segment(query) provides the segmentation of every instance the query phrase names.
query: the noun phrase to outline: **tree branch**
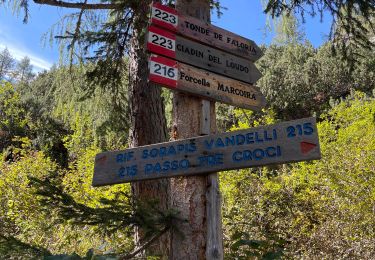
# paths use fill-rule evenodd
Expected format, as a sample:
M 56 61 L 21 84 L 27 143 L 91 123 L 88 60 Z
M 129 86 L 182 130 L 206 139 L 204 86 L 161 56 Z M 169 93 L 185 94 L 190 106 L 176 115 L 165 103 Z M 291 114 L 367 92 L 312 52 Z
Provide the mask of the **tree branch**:
M 133 252 L 127 255 L 124 255 L 120 257 L 120 260 L 124 260 L 131 259 L 144 250 L 154 242 L 165 233 L 169 230 L 170 227 L 166 227 L 141 246 L 138 248 Z
M 80 34 L 80 30 L 82 19 L 82 17 L 85 11 L 85 9 L 81 9 L 81 11 L 80 11 L 76 25 L 75 33 L 74 33 L 70 46 L 70 70 L 72 73 L 73 58 L 74 50 L 74 46 Z M 87 4 L 87 0 L 85 0 L 84 3 L 85 4 Z
M 35 4 L 47 5 L 60 7 L 69 8 L 82 9 L 86 10 L 90 9 L 91 10 L 99 9 L 103 10 L 108 9 L 118 9 L 123 8 L 124 4 L 116 4 L 112 3 L 104 4 L 99 3 L 95 4 L 88 4 L 84 2 L 76 2 L 74 3 L 56 0 L 33 0 Z

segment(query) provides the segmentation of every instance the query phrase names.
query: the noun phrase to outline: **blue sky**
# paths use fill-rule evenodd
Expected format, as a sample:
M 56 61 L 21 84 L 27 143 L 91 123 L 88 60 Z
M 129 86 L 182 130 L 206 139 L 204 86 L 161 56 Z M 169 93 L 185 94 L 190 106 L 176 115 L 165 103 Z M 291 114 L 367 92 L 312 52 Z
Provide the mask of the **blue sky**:
M 65 14 L 66 10 L 60 8 L 45 6 L 41 6 L 30 2 L 30 16 L 29 21 L 26 25 L 22 23 L 23 16 L 22 12 L 17 16 L 13 15 L 10 9 L 0 6 L 0 51 L 6 46 L 15 58 L 19 60 L 25 56 L 29 57 L 36 71 L 47 69 L 59 61 L 59 51 L 56 45 L 51 47 L 48 42 L 44 47 L 42 37 L 51 27 L 55 23 Z M 262 11 L 261 0 L 221 0 L 223 6 L 229 9 L 223 10 L 223 14 L 221 18 L 217 19 L 216 15 L 212 15 L 212 23 L 218 26 L 253 40 L 258 44 L 269 44 L 272 40 L 273 33 L 265 34 L 266 16 Z M 319 18 L 308 18 L 305 24 L 302 24 L 306 34 L 306 38 L 316 47 L 322 44 L 325 40 L 330 28 L 330 18 L 327 16 L 322 24 Z
M 20 12 L 19 16 L 13 14 L 9 8 L 0 7 L 0 49 L 7 47 L 13 56 L 18 60 L 22 59 L 24 56 L 28 56 L 37 71 L 50 68 L 53 64 L 58 62 L 58 58 L 59 52 L 57 46 L 51 48 L 47 45 L 45 48 L 41 39 L 44 33 L 46 33 L 53 23 L 60 17 L 61 9 L 36 5 L 31 3 L 29 23 L 23 25 L 23 12 Z

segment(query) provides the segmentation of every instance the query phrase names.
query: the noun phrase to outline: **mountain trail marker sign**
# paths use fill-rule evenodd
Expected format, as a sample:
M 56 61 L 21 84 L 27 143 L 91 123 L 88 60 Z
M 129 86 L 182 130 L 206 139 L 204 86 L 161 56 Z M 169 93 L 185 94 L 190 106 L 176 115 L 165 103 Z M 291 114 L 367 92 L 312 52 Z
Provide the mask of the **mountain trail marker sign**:
M 251 40 L 245 38 L 223 29 L 190 16 L 179 14 L 177 10 L 166 6 L 156 2 L 154 2 L 152 6 L 151 19 L 151 23 L 180 35 L 206 44 L 238 56 L 254 61 L 258 60 L 262 55 L 260 48 Z
M 100 186 L 128 182 L 170 177 L 213 173 L 219 171 L 319 159 L 321 157 L 315 117 L 296 120 L 267 126 L 237 131 L 133 148 L 122 151 L 105 152 L 96 155 L 93 182 L 93 186 Z M 153 25 L 149 26 L 147 37 L 147 48 L 151 53 L 149 61 L 149 81 L 163 86 L 247 109 L 258 110 L 264 107 L 265 100 L 258 88 L 252 85 L 262 76 L 253 63 L 262 55 L 260 49 L 252 41 L 191 17 L 180 15 L 176 10 L 153 2 L 151 21 Z
M 214 135 L 210 135 L 177 141 L 138 147 L 125 150 L 100 153 L 96 156 L 93 181 L 93 186 L 99 186 L 144 180 L 180 176 L 203 174 L 219 171 L 293 162 L 312 160 L 321 158 L 316 122 L 315 118 L 306 118 L 270 125 Z
M 224 103 L 247 109 L 258 111 L 264 107 L 266 102 L 264 97 L 258 88 L 250 84 L 235 80 L 191 66 L 161 56 L 151 55 L 149 67 L 149 80 L 162 86 L 175 90 L 181 91 Z
M 261 76 L 261 74 L 252 61 L 225 52 L 202 44 L 177 35 L 154 26 L 148 27 L 147 48 L 150 52 L 168 57 L 176 60 L 185 63 L 213 72 L 235 79 L 250 83 L 255 83 Z

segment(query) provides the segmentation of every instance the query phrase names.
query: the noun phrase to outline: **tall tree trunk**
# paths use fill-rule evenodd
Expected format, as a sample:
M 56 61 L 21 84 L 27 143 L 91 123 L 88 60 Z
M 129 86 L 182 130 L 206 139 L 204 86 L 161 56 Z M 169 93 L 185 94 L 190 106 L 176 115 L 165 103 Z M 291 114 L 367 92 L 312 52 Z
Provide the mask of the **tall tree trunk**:
M 170 207 L 177 209 L 180 213 L 180 217 L 185 221 L 178 224 L 178 231 L 174 231 L 171 235 L 171 249 L 170 259 L 206 259 L 207 235 L 207 221 L 206 217 L 207 205 L 206 197 L 208 181 L 207 176 L 195 176 L 191 177 L 172 178 L 170 184 Z M 202 119 L 202 100 L 198 98 L 175 92 L 173 99 L 173 135 L 175 139 L 182 139 L 201 135 Z M 210 19 L 210 7 L 209 0 L 176 0 L 176 9 L 182 14 L 186 14 L 208 22 Z M 211 132 L 216 132 L 215 107 L 214 102 L 212 102 L 210 107 L 211 127 Z
M 148 56 L 145 50 L 145 28 L 147 28 L 147 20 L 145 16 L 149 11 L 151 0 L 141 0 L 138 4 L 140 10 L 134 10 L 136 15 L 134 22 L 134 36 L 131 45 L 129 76 L 129 95 L 131 119 L 130 138 L 131 147 L 134 147 L 167 141 L 167 128 L 163 101 L 161 95 L 161 88 L 155 85 L 148 83 Z M 168 203 L 168 193 L 169 179 L 156 180 L 137 182 L 132 184 L 132 188 L 133 196 L 140 200 L 145 200 L 158 199 L 160 210 L 166 210 Z M 150 255 L 159 255 L 166 259 L 169 254 L 169 235 L 165 234 L 151 246 L 147 253 Z M 136 235 L 136 242 L 141 244 L 142 230 L 137 230 Z

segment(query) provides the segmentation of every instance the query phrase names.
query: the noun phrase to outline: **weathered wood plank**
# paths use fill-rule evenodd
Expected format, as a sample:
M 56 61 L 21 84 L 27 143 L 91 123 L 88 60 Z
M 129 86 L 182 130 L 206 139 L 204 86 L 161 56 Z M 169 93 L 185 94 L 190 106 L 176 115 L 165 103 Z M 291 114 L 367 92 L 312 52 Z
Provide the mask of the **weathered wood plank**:
M 247 109 L 259 111 L 264 107 L 266 102 L 264 97 L 258 88 L 250 84 L 235 80 L 196 68 L 192 66 L 155 55 L 151 55 L 150 60 L 150 73 L 149 80 L 162 86 L 181 91 L 191 94 L 200 96 L 205 98 Z
M 207 185 L 209 185 L 206 195 L 207 206 L 206 210 L 207 214 L 207 240 L 206 259 L 223 259 L 223 248 L 222 225 L 222 221 L 220 211 L 221 213 L 221 205 L 222 197 L 220 191 L 220 187 L 219 182 L 218 173 L 212 173 L 207 176 Z
M 213 72 L 220 74 L 249 83 L 254 83 L 261 77 L 261 73 L 259 71 L 251 61 L 233 55 L 193 41 L 163 30 L 153 26 L 148 27 L 147 43 L 147 47 L 150 52 L 165 56 L 176 60 L 185 63 Z
M 119 151 L 101 153 L 96 156 L 93 181 L 93 186 L 99 186 L 120 183 L 151 179 L 202 174 L 218 171 L 292 162 L 311 160 L 321 158 L 320 150 L 315 118 L 306 118 L 297 120 L 279 123 L 278 124 L 215 135 L 204 136 L 195 138 L 140 147 Z
M 202 108 L 201 119 L 200 134 L 203 135 L 207 135 L 211 133 L 211 121 L 210 114 L 211 110 L 210 105 L 211 105 L 210 101 L 202 99 L 201 102 Z
M 193 39 L 212 46 L 241 57 L 254 61 L 258 60 L 262 55 L 261 49 L 251 40 L 235 34 L 231 32 L 200 20 L 193 17 L 180 14 L 174 9 L 161 4 L 154 2 L 152 6 L 151 19 L 151 23 L 181 35 L 188 38 Z

